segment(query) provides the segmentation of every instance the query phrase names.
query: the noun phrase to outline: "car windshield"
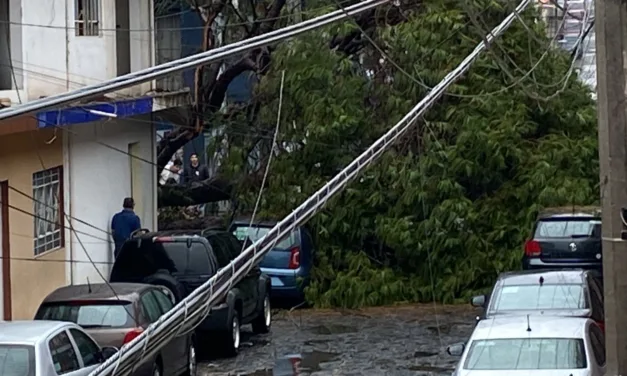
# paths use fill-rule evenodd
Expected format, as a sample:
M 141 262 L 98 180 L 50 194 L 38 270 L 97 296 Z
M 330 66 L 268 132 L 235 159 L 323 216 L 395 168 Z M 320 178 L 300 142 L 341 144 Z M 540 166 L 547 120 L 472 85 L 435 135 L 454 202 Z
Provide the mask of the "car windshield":
M 75 323 L 84 328 L 122 328 L 132 326 L 133 321 L 128 312 L 132 312 L 132 304 L 129 302 L 120 301 L 113 304 L 107 303 L 100 303 L 70 301 L 66 302 L 43 305 L 39 310 L 36 316 L 37 319 L 42 320 L 66 321 Z
M 489 311 L 494 313 L 501 311 L 511 311 L 546 310 L 583 309 L 587 308 L 587 302 L 585 298 L 584 289 L 581 284 L 545 284 L 543 285 L 538 284 L 534 285 L 518 285 L 502 286 L 497 288 L 493 296 Z
M 14 345 L 0 345 L 0 375 L 5 376 L 35 376 L 35 362 L 34 349 L 32 346 Z
M 238 240 L 243 241 L 248 237 L 253 242 L 254 242 L 260 239 L 270 231 L 271 227 L 259 227 L 237 226 L 233 232 L 233 233 Z M 278 243 L 276 244 L 275 248 L 286 250 L 293 246 L 297 242 L 293 231 L 290 235 L 283 239 Z
M 601 231 L 601 221 L 588 218 L 582 219 L 569 218 L 562 220 L 547 220 L 538 222 L 534 236 L 536 238 L 561 238 L 584 237 L 600 237 Z
M 473 341 L 470 348 L 463 369 L 472 370 L 548 370 L 559 369 L 563 370 L 576 369 L 585 369 L 587 365 L 584 345 L 582 339 L 557 338 L 514 338 L 510 339 L 501 339 L 479 340 Z

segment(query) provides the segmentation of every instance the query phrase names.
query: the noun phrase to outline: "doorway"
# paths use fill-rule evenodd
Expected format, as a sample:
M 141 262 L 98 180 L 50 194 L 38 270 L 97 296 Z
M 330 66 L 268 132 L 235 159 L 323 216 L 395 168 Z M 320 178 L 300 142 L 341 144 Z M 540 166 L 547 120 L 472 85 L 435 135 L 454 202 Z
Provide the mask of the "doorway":
M 0 270 L 0 320 L 10 321 L 12 309 L 11 304 L 11 283 L 10 260 L 9 217 L 9 208 L 8 203 L 9 195 L 8 182 L 3 180 L 0 184 L 0 244 L 2 259 Z
M 128 150 L 130 169 L 130 182 L 131 186 L 130 193 L 132 198 L 133 196 L 135 203 L 135 211 L 141 219 L 143 215 L 143 203 L 141 171 L 141 163 L 142 163 L 140 151 L 140 143 L 138 142 L 128 144 Z
M 130 29 L 130 15 L 129 0 L 115 0 L 116 10 L 116 48 L 117 70 L 117 77 L 121 76 L 131 72 Z

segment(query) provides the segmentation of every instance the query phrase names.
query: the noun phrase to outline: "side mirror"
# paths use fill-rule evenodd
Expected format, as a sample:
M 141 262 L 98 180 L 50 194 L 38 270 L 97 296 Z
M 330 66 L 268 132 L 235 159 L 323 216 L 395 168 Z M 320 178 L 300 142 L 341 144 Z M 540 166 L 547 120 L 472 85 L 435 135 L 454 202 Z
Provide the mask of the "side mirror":
M 460 344 L 456 344 L 448 346 L 446 352 L 451 356 L 461 356 L 463 353 L 465 349 L 465 344 L 463 343 L 458 343 Z
M 114 355 L 119 351 L 116 347 L 103 347 L 101 350 L 102 361 L 104 362 L 105 361 L 110 358 Z
M 485 295 L 479 295 L 481 296 L 476 296 L 471 299 L 471 302 L 470 302 L 473 307 L 477 307 L 479 308 L 484 307 L 486 302 L 486 298 Z

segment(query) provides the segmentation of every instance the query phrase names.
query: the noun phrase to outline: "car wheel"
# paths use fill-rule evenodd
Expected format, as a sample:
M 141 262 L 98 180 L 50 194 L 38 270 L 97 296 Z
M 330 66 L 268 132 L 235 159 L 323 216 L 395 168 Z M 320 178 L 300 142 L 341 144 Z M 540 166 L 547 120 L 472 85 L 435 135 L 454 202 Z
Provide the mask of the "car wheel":
M 252 323 L 253 332 L 258 334 L 269 333 L 272 322 L 272 318 L 271 305 L 269 294 L 266 293 L 264 297 L 262 310 L 257 317 Z
M 162 373 L 160 365 L 156 362 L 153 365 L 153 367 L 152 376 L 162 376 Z
M 187 376 L 196 376 L 197 374 L 197 356 L 194 344 L 193 345 L 193 341 L 189 346 L 188 353 L 188 368 L 185 374 Z
M 225 335 L 225 350 L 228 356 L 236 356 L 238 352 L 241 339 L 241 335 L 239 313 L 236 309 L 232 315 L 229 327 L 224 335 Z

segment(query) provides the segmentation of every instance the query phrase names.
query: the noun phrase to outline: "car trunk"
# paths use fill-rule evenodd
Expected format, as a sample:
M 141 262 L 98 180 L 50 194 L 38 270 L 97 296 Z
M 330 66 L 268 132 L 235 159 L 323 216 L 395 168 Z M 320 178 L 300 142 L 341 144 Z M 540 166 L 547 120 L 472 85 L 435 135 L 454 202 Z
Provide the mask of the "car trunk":
M 571 217 L 566 218 L 553 218 L 541 220 L 538 224 L 534 240 L 538 242 L 540 249 L 540 257 L 543 261 L 550 262 L 554 260 L 567 261 L 565 260 L 580 261 L 595 261 L 600 259 L 601 251 L 601 239 L 600 235 L 601 229 L 600 219 L 587 217 L 583 218 Z
M 299 247 L 300 243 L 298 232 L 296 230 L 276 244 L 276 246 L 267 253 L 260 263 L 260 267 L 265 268 L 288 269 L 293 255 L 292 253 Z M 272 227 L 266 226 L 236 226 L 232 233 L 242 242 L 247 236 L 253 242 L 257 241 L 267 234 Z

